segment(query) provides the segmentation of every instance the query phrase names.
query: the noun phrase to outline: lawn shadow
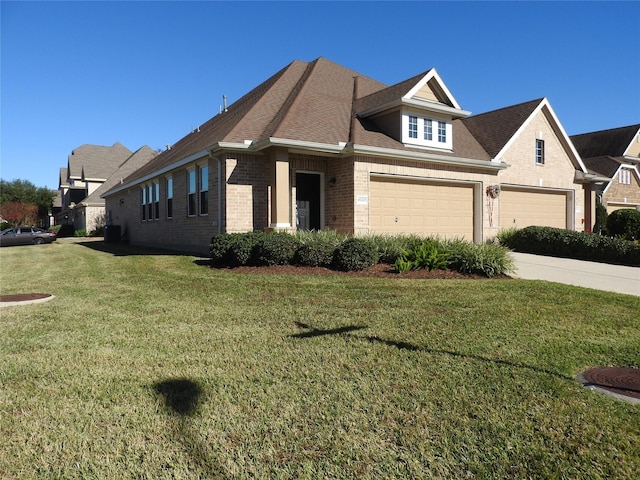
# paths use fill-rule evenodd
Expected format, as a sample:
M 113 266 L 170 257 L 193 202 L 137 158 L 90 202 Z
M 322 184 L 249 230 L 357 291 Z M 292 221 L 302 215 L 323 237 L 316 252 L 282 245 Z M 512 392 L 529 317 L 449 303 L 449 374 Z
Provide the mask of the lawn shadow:
M 180 441 L 183 447 L 202 475 L 197 478 L 222 478 L 224 472 L 206 444 L 191 425 L 191 419 L 197 412 L 204 391 L 197 382 L 183 378 L 160 381 L 154 384 L 153 389 L 163 400 L 166 407 L 177 420 L 173 436 Z
M 91 241 L 79 241 L 77 244 L 94 250 L 110 254 L 114 256 L 134 256 L 149 255 L 160 256 L 164 255 L 171 256 L 193 256 L 205 258 L 205 256 L 200 253 L 188 252 L 184 251 L 164 249 L 155 247 L 147 247 L 132 245 L 122 242 L 107 242 L 96 240 Z
M 324 335 L 341 335 L 350 339 L 354 339 L 366 341 L 373 343 L 378 343 L 401 350 L 416 352 L 422 352 L 435 355 L 446 355 L 468 360 L 472 360 L 509 366 L 517 368 L 530 370 L 535 372 L 553 376 L 561 379 L 573 381 L 572 377 L 550 370 L 497 358 L 490 358 L 448 350 L 427 348 L 412 344 L 408 342 L 401 342 L 382 338 L 378 336 L 369 336 L 353 335 L 348 332 L 350 332 L 367 328 L 366 326 L 349 326 L 332 329 L 323 330 L 314 328 L 307 324 L 300 322 L 294 322 L 298 328 L 308 329 L 308 331 L 290 335 L 290 338 L 307 338 Z

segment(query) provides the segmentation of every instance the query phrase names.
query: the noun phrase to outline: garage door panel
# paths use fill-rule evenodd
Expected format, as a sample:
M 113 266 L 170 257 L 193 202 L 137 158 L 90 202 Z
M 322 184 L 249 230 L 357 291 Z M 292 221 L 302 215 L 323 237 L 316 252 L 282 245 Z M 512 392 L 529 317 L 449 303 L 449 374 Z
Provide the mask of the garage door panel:
M 473 187 L 468 185 L 432 184 L 420 182 L 372 178 L 370 184 L 370 224 L 372 232 L 381 233 L 412 233 L 424 235 L 437 235 L 443 237 L 463 237 L 473 240 Z
M 561 228 L 567 228 L 567 197 L 566 192 L 559 192 L 503 189 L 499 197 L 500 207 L 500 228 L 522 228 L 534 225 Z

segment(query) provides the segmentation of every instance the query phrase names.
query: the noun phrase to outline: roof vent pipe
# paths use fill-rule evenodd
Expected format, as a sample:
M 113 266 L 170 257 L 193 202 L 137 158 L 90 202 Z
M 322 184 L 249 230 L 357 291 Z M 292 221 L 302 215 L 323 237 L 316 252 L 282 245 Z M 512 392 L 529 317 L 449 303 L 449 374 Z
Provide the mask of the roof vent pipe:
M 226 112 L 227 112 L 227 96 L 225 95 L 223 95 L 223 111 Z

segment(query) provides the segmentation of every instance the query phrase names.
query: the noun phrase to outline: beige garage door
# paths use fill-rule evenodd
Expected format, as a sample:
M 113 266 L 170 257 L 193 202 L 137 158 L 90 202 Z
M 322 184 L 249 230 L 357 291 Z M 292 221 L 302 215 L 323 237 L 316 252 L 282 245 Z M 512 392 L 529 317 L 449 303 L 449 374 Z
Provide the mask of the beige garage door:
M 424 235 L 437 235 L 441 237 L 464 237 L 469 240 L 473 241 L 473 187 L 447 184 L 427 184 L 423 182 L 381 178 L 371 178 L 369 202 L 370 228 L 375 233 L 388 233 L 392 234 L 409 233 Z
M 633 209 L 635 210 L 637 208 L 636 205 L 622 204 L 616 204 L 608 203 L 606 209 L 609 214 L 613 212 L 614 211 L 622 209 Z
M 503 188 L 499 196 L 500 212 L 500 228 L 522 228 L 533 225 L 566 228 L 567 224 L 567 197 L 566 192 L 530 191 L 509 190 Z

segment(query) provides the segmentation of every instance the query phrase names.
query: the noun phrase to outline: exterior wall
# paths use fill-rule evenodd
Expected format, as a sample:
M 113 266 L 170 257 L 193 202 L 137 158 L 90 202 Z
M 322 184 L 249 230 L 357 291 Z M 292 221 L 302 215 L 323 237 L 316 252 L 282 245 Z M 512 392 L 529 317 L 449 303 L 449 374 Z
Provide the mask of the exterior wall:
M 582 186 L 573 182 L 576 168 L 571 162 L 558 138 L 544 114 L 538 113 L 514 141 L 501 160 L 511 166 L 505 170 L 500 172 L 497 177 L 498 183 L 503 184 L 529 186 L 544 189 L 548 188 L 565 190 L 573 196 L 574 205 L 572 209 L 573 219 L 571 226 L 576 230 L 584 230 L 583 222 L 585 205 L 584 192 Z M 535 139 L 542 139 L 545 143 L 545 165 L 538 165 L 535 161 Z M 501 229 L 509 226 L 495 225 L 489 233 L 494 235 Z M 495 200 L 494 209 L 500 209 L 500 196 Z M 500 218 L 499 214 L 494 212 L 494 218 Z
M 604 192 L 602 199 L 603 204 L 607 207 L 608 211 L 611 212 L 611 208 L 620 208 L 624 204 L 629 204 L 629 208 L 636 208 L 640 206 L 640 181 L 636 172 L 632 170 L 631 175 L 631 184 L 623 184 L 619 183 L 619 177 L 617 173 Z
M 625 155 L 630 156 L 636 157 L 640 157 L 640 132 L 638 132 L 625 152 Z

